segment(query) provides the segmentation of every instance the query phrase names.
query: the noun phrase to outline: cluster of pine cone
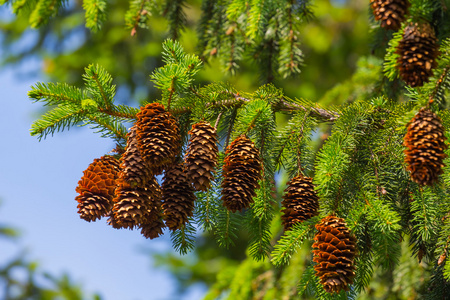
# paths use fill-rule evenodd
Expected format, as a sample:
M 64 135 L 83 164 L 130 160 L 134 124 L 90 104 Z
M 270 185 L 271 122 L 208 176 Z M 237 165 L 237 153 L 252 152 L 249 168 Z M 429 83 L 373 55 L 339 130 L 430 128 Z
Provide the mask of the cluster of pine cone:
M 194 191 L 205 191 L 210 188 L 214 170 L 217 164 L 218 152 L 216 130 L 207 123 L 201 122 L 192 126 L 184 163 L 178 160 L 181 150 L 181 139 L 177 120 L 158 103 L 146 105 L 138 114 L 136 123 L 130 130 L 127 137 L 127 146 L 120 159 L 110 156 L 95 159 L 86 170 L 77 188 L 78 213 L 82 219 L 93 221 L 109 215 L 108 223 L 115 228 L 140 228 L 143 235 L 148 238 L 154 238 L 160 236 L 164 227 L 174 230 L 182 228 L 192 214 L 195 198 Z M 321 220 L 316 226 L 317 232 L 314 239 L 313 250 L 316 274 L 325 290 L 330 293 L 338 293 L 342 290 L 348 290 L 355 275 L 354 259 L 356 252 L 356 241 L 343 219 L 330 215 Z M 428 109 L 421 109 L 410 123 L 404 144 L 409 148 L 405 151 L 407 164 L 413 180 L 422 185 L 430 185 L 437 181 L 438 176 L 442 173 L 445 145 L 444 129 L 439 118 Z M 258 151 L 253 142 L 242 134 L 227 147 L 223 168 L 222 195 L 223 205 L 233 212 L 250 207 L 261 176 L 261 159 Z M 311 179 L 299 174 L 288 182 L 282 201 L 282 222 L 285 230 L 291 230 L 294 224 L 302 222 L 318 215 L 319 201 Z M 154 176 L 165 172 L 161 187 Z
M 193 213 L 195 197 L 194 190 L 205 190 L 209 188 L 217 162 L 218 152 L 216 130 L 207 123 L 201 122 L 193 125 L 190 135 L 189 146 L 184 163 L 180 161 L 181 143 L 180 129 L 177 120 L 160 103 L 151 103 L 142 108 L 136 116 L 137 120 L 127 135 L 127 145 L 120 159 L 110 156 L 104 156 L 99 159 L 95 159 L 85 171 L 76 189 L 79 194 L 76 198 L 78 202 L 78 212 L 81 218 L 87 221 L 94 221 L 102 217 L 109 216 L 108 223 L 115 228 L 126 228 L 130 229 L 139 228 L 144 236 L 152 239 L 162 234 L 162 228 L 167 227 L 171 230 L 181 229 Z M 163 182 L 160 186 L 155 176 L 164 173 Z
M 437 67 L 436 59 L 439 54 L 439 48 L 434 31 L 430 24 L 426 23 L 410 23 L 404 29 L 402 38 L 398 45 L 396 52 L 399 56 L 397 62 L 397 66 L 401 79 L 408 85 L 412 87 L 422 86 L 433 74 L 433 68 Z M 402 23 L 406 20 L 410 4 L 408 0 L 370 0 L 371 7 L 376 20 L 381 21 L 381 27 L 397 31 L 402 27 Z
M 76 198 L 79 216 L 86 221 L 94 221 L 108 215 L 108 224 L 117 229 L 124 228 L 130 229 L 139 228 L 144 236 L 152 239 L 161 235 L 164 226 L 174 231 L 183 227 L 193 213 L 195 197 L 194 191 L 206 191 L 210 188 L 218 158 L 218 150 L 216 129 L 206 122 L 195 123 L 189 132 L 190 137 L 183 163 L 180 158 L 182 145 L 178 121 L 160 103 L 151 103 L 142 108 L 136 116 L 137 120 L 127 135 L 127 145 L 120 159 L 106 155 L 93 161 L 85 171 L 76 189 L 79 194 Z M 241 210 L 250 206 L 261 178 L 261 163 L 258 150 L 250 139 L 242 134 L 226 150 L 227 155 L 223 169 L 222 198 L 223 204 L 231 211 Z M 163 182 L 160 186 L 155 176 L 164 173 Z
M 327 293 L 338 293 L 342 290 L 348 291 L 355 275 L 355 267 L 354 260 L 356 253 L 356 239 L 350 232 L 344 220 L 333 215 L 324 217 L 316 226 L 317 232 L 314 239 L 313 249 L 313 261 L 317 263 L 314 267 L 322 285 Z M 287 184 L 282 203 L 282 214 L 281 218 L 285 230 L 291 230 L 295 224 L 302 222 L 318 215 L 319 201 L 311 178 L 298 175 L 291 179 Z

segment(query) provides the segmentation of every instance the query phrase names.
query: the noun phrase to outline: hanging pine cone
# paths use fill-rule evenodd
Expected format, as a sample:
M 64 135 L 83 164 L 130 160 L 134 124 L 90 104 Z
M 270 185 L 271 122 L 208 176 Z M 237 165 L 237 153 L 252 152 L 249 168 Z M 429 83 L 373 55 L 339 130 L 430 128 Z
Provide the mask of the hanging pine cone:
M 281 216 L 282 222 L 284 226 L 284 230 L 289 230 L 295 224 L 311 218 L 312 217 L 318 215 L 318 210 L 319 206 L 318 197 L 314 189 L 311 178 L 300 175 L 293 178 L 287 183 L 287 187 L 284 194 L 282 204 L 283 209 L 282 210 L 283 215 Z
M 210 187 L 210 183 L 213 177 L 213 171 L 217 164 L 218 152 L 216 129 L 206 122 L 201 122 L 193 125 L 189 133 L 191 136 L 188 145 L 188 147 L 185 158 L 187 173 L 189 179 L 193 184 L 196 190 L 201 191 L 205 191 Z
M 411 24 L 405 28 L 402 40 L 400 41 L 396 51 L 399 55 L 397 62 L 397 67 L 399 70 L 400 76 L 409 86 L 414 87 L 422 86 L 424 83 L 429 81 L 429 77 L 433 75 L 433 68 L 437 67 L 436 59 L 439 54 L 439 47 L 432 27 L 427 22 L 420 25 L 416 23 L 417 24 Z
M 117 229 L 120 228 L 125 228 L 132 229 L 141 224 L 146 222 L 147 218 L 150 218 L 148 214 L 158 210 L 154 208 L 161 206 L 161 191 L 159 185 L 153 176 L 144 187 L 134 186 L 133 187 L 122 178 L 117 179 L 117 187 L 115 192 L 116 196 L 113 200 L 114 205 L 112 210 L 113 214 L 107 223 Z
M 241 135 L 228 146 L 226 152 L 227 155 L 224 161 L 223 171 L 222 196 L 223 205 L 229 210 L 233 212 L 248 208 L 253 201 L 253 198 L 256 194 L 255 190 L 260 187 L 258 182 L 261 178 L 261 162 L 258 150 L 250 139 L 243 135 Z
M 188 217 L 193 216 L 194 202 L 196 198 L 182 163 L 175 163 L 166 169 L 162 185 L 162 190 L 164 217 L 166 225 L 169 229 L 173 231 L 182 227 L 186 223 L 188 222 Z
M 448 156 L 443 152 L 448 148 L 445 143 L 444 128 L 439 117 L 428 109 L 422 108 L 410 122 L 408 126 L 407 133 L 404 139 L 404 144 L 408 149 L 405 150 L 407 167 L 411 173 L 411 177 L 413 181 L 421 185 L 431 185 L 438 181 L 438 176 L 443 173 L 442 169 L 444 166 L 443 160 Z
M 116 186 L 116 180 L 118 176 L 119 168 L 119 161 L 111 156 L 104 156 L 99 159 L 94 159 L 94 160 L 83 173 L 84 174 L 78 184 L 76 191 L 79 195 L 75 199 L 78 203 L 77 207 L 80 218 L 90 222 L 90 221 L 94 221 L 108 214 L 112 206 L 112 200 Z
M 148 216 L 144 223 L 140 225 L 141 230 L 141 234 L 145 237 L 149 239 L 153 239 L 158 237 L 163 234 L 163 229 L 165 225 L 163 221 L 163 212 L 160 208 L 154 207 L 154 210 L 149 211 Z
M 121 165 L 122 176 L 124 180 L 132 186 L 137 186 L 144 187 L 147 181 L 152 179 L 152 175 L 149 167 L 146 161 L 144 161 L 141 155 L 140 151 L 138 147 L 136 135 L 136 125 L 132 127 L 127 135 L 127 144 L 125 152 L 122 154 Z
M 381 21 L 381 27 L 392 30 L 396 31 L 401 28 L 401 24 L 406 18 L 410 4 L 408 0 L 370 0 L 371 6 L 376 21 Z
M 355 271 L 354 260 L 356 252 L 356 239 L 350 232 L 344 219 L 333 216 L 326 216 L 316 227 L 319 232 L 315 235 L 313 248 L 317 250 L 313 250 L 314 255 L 313 260 L 316 264 L 314 267 L 316 271 L 316 276 L 320 277 L 320 282 L 328 293 L 339 293 L 342 289 L 348 291 L 355 275 Z
M 149 164 L 153 174 L 161 174 L 164 166 L 171 164 L 176 156 L 181 152 L 181 141 L 179 125 L 176 119 L 170 113 L 165 110 L 164 106 L 158 103 L 151 103 L 142 108 L 140 112 L 136 115 L 137 119 L 136 124 L 136 130 L 138 145 L 140 151 L 143 159 Z

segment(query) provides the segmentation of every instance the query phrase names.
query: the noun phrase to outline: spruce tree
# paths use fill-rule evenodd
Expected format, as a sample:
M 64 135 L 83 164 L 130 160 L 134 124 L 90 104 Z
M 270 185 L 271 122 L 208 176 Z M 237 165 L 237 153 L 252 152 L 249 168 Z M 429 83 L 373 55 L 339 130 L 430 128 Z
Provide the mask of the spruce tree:
M 373 282 L 386 284 L 387 294 L 399 298 L 445 299 L 450 291 L 450 263 L 447 258 L 450 232 L 450 174 L 447 141 L 450 123 L 448 108 L 450 81 L 450 1 L 366 1 L 368 16 L 372 23 L 373 51 L 362 58 L 352 78 L 328 91 L 321 103 L 308 99 L 292 98 L 272 82 L 291 78 L 304 69 L 300 25 L 314 17 L 314 1 L 272 0 L 202 0 L 196 53 L 187 53 L 180 42 L 187 24 L 186 1 L 129 1 L 129 8 L 124 16 L 126 30 L 133 36 L 139 36 L 157 14 L 166 18 L 169 38 L 163 42 L 162 65 L 151 71 L 150 80 L 161 93 L 157 99 L 147 99 L 138 106 L 118 104 L 113 77 L 101 64 L 91 64 L 85 68 L 83 87 L 60 83 L 36 83 L 28 93 L 30 99 L 49 105 L 49 110 L 32 124 L 31 134 L 39 139 L 74 126 L 87 125 L 116 143 L 115 155 L 118 160 L 132 143 L 139 167 L 132 167 L 153 175 L 167 174 L 175 163 L 182 175 L 192 126 L 201 122 L 213 124 L 218 136 L 218 154 L 214 172 L 207 175 L 211 180 L 203 190 L 195 191 L 183 177 L 185 197 L 177 198 L 177 203 L 168 203 L 164 197 L 140 197 L 144 190 L 150 195 L 161 187 L 155 183 L 149 186 L 119 182 L 116 194 L 128 187 L 127 193 L 146 203 L 132 206 L 133 211 L 144 207 L 141 218 L 132 217 L 132 227 L 142 228 L 144 237 L 157 238 L 166 221 L 174 248 L 184 254 L 196 248 L 195 237 L 202 231 L 213 234 L 219 247 L 232 247 L 238 231 L 244 227 L 248 233 L 247 257 L 237 266 L 228 266 L 221 270 L 205 299 L 294 299 L 300 297 L 318 299 L 372 299 Z M 277 190 L 283 176 L 290 180 L 298 176 L 313 178 L 307 195 L 298 195 L 317 209 L 317 204 L 308 198 L 318 194 L 318 211 L 283 228 L 286 211 L 281 208 L 282 196 Z M 238 74 L 248 60 L 257 64 L 263 85 L 253 91 L 243 91 L 226 82 L 198 83 L 195 77 L 213 57 L 218 57 L 223 71 Z M 63 1 L 12 1 L 6 1 L 17 14 L 26 14 L 32 27 L 41 26 L 64 5 Z M 83 1 L 87 27 L 93 31 L 101 30 L 108 17 L 108 1 Z M 397 2 L 408 9 L 400 9 L 405 15 L 394 18 L 396 26 L 390 27 L 382 7 Z M 327 99 L 349 96 L 345 104 L 335 106 L 325 105 Z M 162 195 L 173 192 L 181 184 L 173 184 L 161 182 Z M 130 142 L 128 130 L 136 124 L 136 141 Z M 175 226 L 168 216 L 167 207 L 171 208 L 169 215 L 182 216 Z M 110 212 L 110 226 L 116 227 L 115 214 Z M 409 270 L 417 276 L 404 279 Z M 406 293 L 394 284 L 409 288 Z M 376 2 L 375 20 L 371 12 Z M 125 206 L 123 218 L 129 217 Z

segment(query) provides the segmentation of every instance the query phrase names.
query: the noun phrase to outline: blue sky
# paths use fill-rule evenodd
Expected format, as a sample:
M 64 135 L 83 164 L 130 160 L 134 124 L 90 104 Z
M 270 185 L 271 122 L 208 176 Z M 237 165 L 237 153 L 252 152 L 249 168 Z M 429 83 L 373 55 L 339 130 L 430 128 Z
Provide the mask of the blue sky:
M 39 262 L 41 270 L 55 275 L 67 273 L 89 293 L 98 292 L 107 300 L 135 300 L 140 299 L 163 300 L 179 300 L 173 295 L 176 289 L 175 282 L 167 271 L 153 268 L 148 251 L 172 251 L 168 233 L 158 239 L 146 240 L 138 231 L 116 230 L 106 225 L 106 220 L 88 223 L 80 219 L 76 213 L 75 188 L 85 169 L 92 161 L 110 151 L 115 146 L 111 140 L 101 138 L 86 127 L 73 129 L 51 136 L 40 142 L 29 134 L 30 125 L 43 111 L 41 104 L 31 102 L 26 95 L 31 86 L 39 81 L 47 82 L 43 74 L 24 78 L 11 68 L 2 68 L 0 72 L 0 91 L 2 108 L 0 110 L 0 134 L 2 142 L 0 149 L 0 156 L 3 160 L 0 169 L 0 223 L 10 225 L 19 229 L 22 234 L 20 239 L 14 243 L 0 239 L 0 266 L 5 263 L 22 249 L 27 249 L 28 258 Z M 200 299 L 205 291 L 200 287 L 194 287 L 184 299 Z M 40 66 L 41 61 L 27 61 L 22 67 L 26 69 Z

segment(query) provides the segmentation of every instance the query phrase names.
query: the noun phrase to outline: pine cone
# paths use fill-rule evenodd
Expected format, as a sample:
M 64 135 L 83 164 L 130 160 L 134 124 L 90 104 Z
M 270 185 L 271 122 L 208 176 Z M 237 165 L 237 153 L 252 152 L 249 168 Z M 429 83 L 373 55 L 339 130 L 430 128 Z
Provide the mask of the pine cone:
M 320 223 L 315 226 L 318 232 L 315 236 L 314 241 L 313 248 L 318 250 L 313 250 L 314 255 L 313 260 L 316 264 L 314 267 L 316 271 L 316 276 L 320 277 L 320 282 L 328 293 L 338 293 L 343 289 L 348 292 L 349 288 L 348 285 L 352 284 L 355 272 L 354 260 L 356 252 L 356 239 L 350 232 L 344 219 L 333 216 L 326 216 Z
M 228 146 L 226 152 L 227 155 L 224 161 L 223 171 L 222 196 L 223 205 L 229 210 L 233 212 L 248 208 L 253 201 L 253 198 L 256 194 L 255 190 L 260 187 L 258 182 L 261 178 L 261 170 L 262 168 L 258 150 L 250 139 L 243 135 L 241 135 Z
M 406 158 L 405 160 L 411 173 L 411 177 L 413 181 L 421 185 L 431 185 L 438 181 L 438 176 L 443 173 L 442 169 L 444 166 L 443 160 L 448 156 L 443 152 L 448 148 L 445 143 L 444 128 L 439 117 L 428 109 L 422 108 L 411 121 L 408 126 L 407 133 L 404 139 L 404 144 L 408 149 L 405 150 Z
M 157 210 L 155 206 L 155 210 L 150 211 L 147 218 L 145 222 L 140 226 L 142 235 L 147 238 L 152 239 L 156 238 L 163 234 L 163 229 L 165 225 L 163 221 L 163 212 L 160 207 Z
M 402 40 L 400 41 L 396 51 L 399 55 L 397 62 L 397 67 L 399 70 L 400 76 L 405 82 L 407 84 L 412 87 L 422 86 L 424 83 L 429 81 L 429 77 L 433 75 L 433 68 L 437 67 L 436 59 L 439 54 L 439 47 L 437 43 L 437 39 L 431 26 L 427 23 L 421 24 L 422 25 L 417 24 L 411 24 L 407 27 L 405 29 Z
M 193 125 L 189 133 L 191 136 L 185 158 L 188 178 L 193 184 L 196 190 L 201 191 L 206 191 L 210 187 L 210 183 L 213 178 L 213 172 L 217 164 L 218 152 L 216 129 L 208 123 L 202 122 Z
M 152 179 L 152 175 L 149 166 L 146 161 L 144 161 L 139 150 L 136 135 L 136 125 L 132 127 L 127 135 L 127 144 L 125 152 L 122 155 L 121 166 L 120 164 L 123 179 L 132 186 L 137 186 L 144 187 L 147 181 Z
M 318 210 L 319 206 L 318 197 L 314 189 L 312 178 L 300 176 L 295 177 L 287 183 L 287 187 L 284 194 L 282 204 L 283 210 L 282 208 L 283 215 L 281 216 L 282 222 L 284 226 L 284 230 L 289 230 L 295 224 L 311 218 L 312 217 L 318 215 Z
M 164 106 L 158 103 L 147 104 L 137 115 L 136 130 L 138 144 L 142 157 L 149 165 L 154 175 L 161 174 L 164 167 L 172 163 L 181 150 L 181 141 L 179 125 L 175 118 L 168 112 L 164 108 Z
M 175 163 L 166 169 L 162 185 L 162 191 L 164 215 L 165 222 L 168 228 L 173 231 L 182 227 L 188 221 L 188 217 L 193 216 L 194 202 L 196 198 L 185 171 L 182 163 Z
M 408 0 L 371 0 L 370 2 L 373 13 L 377 21 L 381 20 L 381 27 L 392 30 L 396 31 L 401 28 L 401 24 L 406 18 L 410 4 Z
M 122 177 L 117 180 L 118 185 L 116 191 L 116 197 L 112 200 L 114 201 L 113 212 L 113 216 L 110 217 L 108 224 L 112 225 L 115 229 L 122 228 L 132 229 L 146 222 L 147 218 L 149 218 L 149 214 L 156 210 L 155 208 L 160 207 L 161 195 L 161 191 L 155 177 L 148 181 L 145 187 L 134 186 L 134 187 L 127 183 Z
M 94 160 L 83 173 L 84 174 L 78 183 L 76 190 L 79 194 L 75 199 L 78 203 L 77 207 L 80 218 L 90 222 L 91 221 L 95 221 L 108 214 L 112 206 L 112 200 L 116 186 L 116 179 L 118 178 L 119 166 L 119 161 L 111 156 L 104 156 L 99 159 L 94 159 Z

